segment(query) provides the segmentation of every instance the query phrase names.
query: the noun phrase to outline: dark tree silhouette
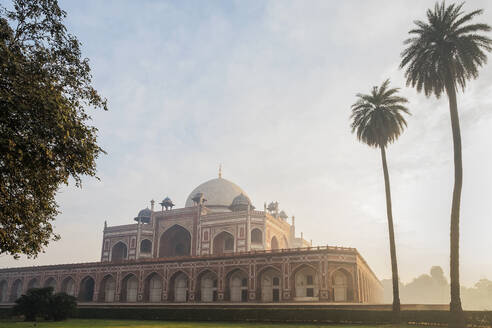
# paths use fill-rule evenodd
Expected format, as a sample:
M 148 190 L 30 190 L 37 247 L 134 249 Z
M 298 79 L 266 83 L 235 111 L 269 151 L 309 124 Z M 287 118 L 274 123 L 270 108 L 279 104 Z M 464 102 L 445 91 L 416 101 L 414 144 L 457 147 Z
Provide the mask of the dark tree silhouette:
M 352 132 L 356 133 L 358 140 L 372 147 L 380 148 L 381 154 L 385 185 L 388 226 L 389 234 L 392 274 L 393 296 L 393 312 L 395 321 L 400 321 L 400 308 L 399 283 L 396 250 L 393 222 L 392 207 L 389 176 L 385 150 L 388 144 L 394 142 L 400 136 L 407 124 L 402 114 L 411 114 L 405 104 L 409 101 L 405 98 L 397 95 L 399 88 L 389 88 L 390 81 L 386 80 L 380 87 L 374 86 L 370 94 L 357 94 L 358 101 L 352 105 L 351 124 Z
M 448 6 L 444 3 L 436 3 L 434 9 L 427 10 L 427 22 L 415 20 L 416 28 L 408 32 L 412 36 L 404 42 L 406 47 L 402 53 L 401 69 L 406 67 L 405 76 L 408 84 L 416 88 L 418 92 L 423 91 L 426 96 L 434 94 L 438 99 L 445 91 L 448 97 L 453 138 L 455 178 L 452 202 L 450 232 L 450 280 L 451 298 L 450 309 L 452 313 L 450 327 L 465 327 L 460 295 L 459 268 L 459 218 L 462 183 L 462 163 L 461 136 L 456 93 L 458 88 L 465 89 L 467 80 L 478 77 L 478 68 L 484 65 L 487 60 L 486 52 L 492 50 L 492 40 L 480 33 L 490 31 L 490 26 L 482 23 L 470 23 L 474 17 L 481 14 L 483 10 L 476 10 L 466 14 L 462 10 L 463 4 L 458 5 L 454 4 Z

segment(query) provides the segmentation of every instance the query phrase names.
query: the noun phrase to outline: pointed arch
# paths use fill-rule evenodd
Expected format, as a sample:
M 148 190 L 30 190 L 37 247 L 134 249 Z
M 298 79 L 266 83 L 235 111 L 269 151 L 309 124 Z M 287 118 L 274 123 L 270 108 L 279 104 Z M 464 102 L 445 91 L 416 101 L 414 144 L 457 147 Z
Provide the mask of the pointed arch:
M 271 265 L 267 265 L 259 270 L 257 274 L 257 299 L 263 302 L 278 302 L 281 300 L 282 280 L 282 274 L 280 269 L 276 267 Z
M 152 251 L 152 242 L 148 239 L 143 239 L 140 243 L 140 253 L 143 254 L 150 254 Z
M 39 279 L 35 277 L 36 278 L 33 278 L 29 281 L 27 286 L 27 290 L 35 288 L 39 288 L 40 286 Z
M 263 242 L 263 232 L 258 228 L 253 228 L 251 231 L 251 244 L 261 245 Z
M 115 277 L 111 274 L 106 274 L 102 279 L 100 283 L 99 284 L 99 293 L 98 297 L 99 297 L 98 301 L 101 302 L 110 302 L 108 303 L 114 302 L 115 298 L 116 288 L 116 281 Z
M 171 301 L 180 303 L 187 302 L 189 294 L 189 290 L 190 278 L 187 272 L 182 270 L 178 270 L 172 274 L 169 280 L 168 296 L 168 300 Z
M 202 270 L 197 274 L 195 292 L 195 296 L 197 301 L 204 302 L 213 302 L 217 301 L 218 297 L 217 289 L 218 285 L 218 276 L 216 272 L 212 270 L 207 268 Z
M 81 302 L 91 302 L 93 301 L 94 293 L 95 282 L 94 278 L 90 275 L 86 275 L 80 282 L 79 292 L 78 297 Z
M 75 281 L 72 276 L 67 276 L 62 280 L 61 287 L 61 292 L 63 292 L 71 296 L 75 296 Z
M 156 272 L 151 272 L 144 278 L 144 301 L 156 303 L 157 302 L 161 302 L 162 298 L 163 285 L 164 285 L 162 276 Z
M 231 270 L 229 270 L 226 276 L 225 287 L 225 300 L 233 302 L 246 302 L 248 299 L 248 291 L 249 283 L 248 272 L 241 268 L 238 267 Z
M 213 254 L 221 255 L 221 254 L 234 252 L 234 247 L 235 241 L 234 236 L 229 232 L 227 231 L 223 231 L 219 233 L 213 238 L 212 244 Z
M 171 227 L 162 233 L 159 239 L 159 257 L 167 257 L 186 256 L 191 255 L 191 233 L 185 228 L 180 225 L 176 224 Z
M 55 278 L 56 277 L 47 277 L 44 282 L 43 286 L 46 287 L 51 287 L 53 288 L 53 292 L 56 292 L 57 282 Z
M 123 302 L 137 302 L 138 298 L 138 280 L 137 276 L 133 273 L 127 273 L 121 282 L 121 286 L 120 301 Z
M 111 252 L 111 261 L 116 262 L 122 261 L 128 259 L 128 247 L 126 243 L 122 241 L 119 241 L 112 247 Z
M 294 292 L 295 296 L 295 300 L 302 301 L 314 301 L 319 300 L 320 276 L 317 269 L 313 266 L 309 264 L 305 263 L 298 266 L 292 271 L 291 280 L 291 287 Z
M 270 248 L 271 250 L 275 250 L 279 249 L 279 244 L 278 240 L 276 236 L 273 236 L 270 243 Z
M 332 288 L 333 302 L 349 302 L 353 301 L 353 277 L 351 273 L 346 269 L 342 267 L 339 267 L 331 272 L 330 277 Z

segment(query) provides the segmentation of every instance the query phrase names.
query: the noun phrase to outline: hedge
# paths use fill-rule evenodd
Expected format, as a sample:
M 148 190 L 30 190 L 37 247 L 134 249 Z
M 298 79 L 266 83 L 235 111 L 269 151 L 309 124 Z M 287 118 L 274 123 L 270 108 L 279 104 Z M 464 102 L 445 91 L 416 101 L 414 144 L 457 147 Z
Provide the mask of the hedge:
M 270 322 L 345 323 L 383 324 L 392 322 L 392 311 L 356 310 L 332 309 L 312 308 L 314 309 L 276 308 L 179 308 L 174 307 L 146 308 L 142 307 L 126 308 L 79 308 L 77 317 L 82 318 L 149 320 L 190 321 L 239 321 Z M 421 311 L 401 311 L 402 322 L 414 324 L 446 325 L 449 321 L 449 311 L 440 311 L 425 310 Z M 464 311 L 469 324 L 478 327 L 492 327 L 492 311 Z
M 298 309 L 294 308 L 210 308 L 176 307 L 79 307 L 75 317 L 85 319 L 107 319 L 142 320 L 189 321 L 233 321 L 310 323 L 352 323 L 379 324 L 392 323 L 392 311 L 368 310 L 350 310 L 344 309 L 302 308 Z M 411 324 L 444 325 L 448 324 L 449 312 L 437 310 L 423 310 L 421 311 L 401 311 L 401 317 L 403 322 Z M 477 327 L 492 327 L 492 311 L 465 311 L 468 324 Z M 11 310 L 7 308 L 0 308 L 0 318 L 8 317 Z

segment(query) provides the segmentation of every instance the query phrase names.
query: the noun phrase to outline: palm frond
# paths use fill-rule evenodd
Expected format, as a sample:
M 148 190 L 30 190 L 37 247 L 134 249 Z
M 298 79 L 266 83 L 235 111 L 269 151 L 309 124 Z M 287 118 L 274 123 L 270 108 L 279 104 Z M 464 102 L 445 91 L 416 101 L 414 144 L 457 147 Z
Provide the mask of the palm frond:
M 369 94 L 356 93 L 357 101 L 351 106 L 352 112 L 350 116 L 352 121 L 350 126 L 353 134 L 354 132 L 358 140 L 367 144 L 372 147 L 385 147 L 396 140 L 408 124 L 402 114 L 410 114 L 409 110 L 404 104 L 408 103 L 407 99 L 397 95 L 399 88 L 390 88 L 390 82 L 388 78 L 379 86 L 374 86 Z
M 478 68 L 484 65 L 487 61 L 487 52 L 492 51 L 492 40 L 487 36 L 480 33 L 489 32 L 492 28 L 486 23 L 470 23 L 475 17 L 482 14 L 483 10 L 479 9 L 466 14 L 463 11 L 463 3 L 446 6 L 445 1 L 435 4 L 434 8 L 427 11 L 427 21 L 414 21 L 416 27 L 408 32 L 411 37 L 404 41 L 405 47 L 401 54 L 400 68 L 405 68 L 406 85 L 416 88 L 418 92 L 423 92 L 428 96 L 434 94 L 438 97 L 448 88 L 466 87 L 467 80 L 478 78 Z

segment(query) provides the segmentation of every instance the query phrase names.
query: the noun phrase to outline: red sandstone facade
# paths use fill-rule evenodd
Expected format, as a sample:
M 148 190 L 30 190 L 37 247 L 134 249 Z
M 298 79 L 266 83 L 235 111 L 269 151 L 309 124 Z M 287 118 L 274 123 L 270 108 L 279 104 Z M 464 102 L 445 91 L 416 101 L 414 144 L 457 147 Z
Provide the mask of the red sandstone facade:
M 198 186 L 190 195 L 183 209 L 171 209 L 174 205 L 168 197 L 163 201 L 161 210 L 154 210 L 154 201 L 150 209 L 143 209 L 136 218 L 137 224 L 108 227 L 105 223 L 100 262 L 6 269 L 0 269 L 0 302 L 12 302 L 31 287 L 51 286 L 58 292 L 64 292 L 78 297 L 81 302 L 113 303 L 220 302 L 291 302 L 295 301 L 357 303 L 380 303 L 382 296 L 382 285 L 356 249 L 336 247 L 313 247 L 304 239 L 295 236 L 294 216 L 290 225 L 284 211 L 278 212 L 278 203 L 272 203 L 262 211 L 255 210 L 245 193 L 233 183 L 220 177 Z

